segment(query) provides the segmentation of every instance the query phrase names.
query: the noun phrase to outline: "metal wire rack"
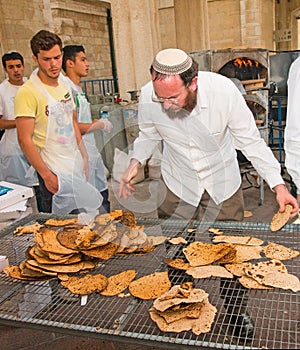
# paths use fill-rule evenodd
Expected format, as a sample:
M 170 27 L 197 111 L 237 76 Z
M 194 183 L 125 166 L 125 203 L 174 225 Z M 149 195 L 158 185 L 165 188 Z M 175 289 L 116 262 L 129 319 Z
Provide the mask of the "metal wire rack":
M 299 310 L 300 300 L 299 293 L 281 289 L 265 290 L 248 290 L 237 297 L 228 291 L 238 288 L 235 281 L 229 280 L 224 284 L 221 278 L 208 278 L 194 281 L 195 287 L 204 289 L 209 295 L 210 302 L 215 305 L 218 311 L 210 332 L 197 336 L 191 332 L 171 333 L 162 332 L 150 318 L 148 311 L 154 301 L 148 300 L 141 300 L 128 295 L 124 297 L 106 297 L 96 293 L 89 295 L 86 306 L 81 306 L 80 297 L 73 295 L 60 285 L 57 279 L 41 282 L 23 282 L 7 277 L 4 273 L 0 273 L 0 324 L 42 329 L 62 333 L 150 345 L 165 348 L 188 348 L 193 345 L 202 348 L 239 349 L 300 349 L 300 315 Z M 169 237 L 182 236 L 189 242 L 196 240 L 208 243 L 212 240 L 208 231 L 209 227 L 220 228 L 225 234 L 238 235 L 250 235 L 264 240 L 265 244 L 270 241 L 282 244 L 293 249 L 300 250 L 299 225 L 288 225 L 279 232 L 270 232 L 268 224 L 258 223 L 234 223 L 226 222 L 204 223 L 195 221 L 165 220 L 139 218 L 138 225 L 144 225 L 147 235 L 165 235 Z M 169 268 L 169 271 L 163 260 L 167 257 L 171 258 L 182 257 L 182 246 L 167 244 L 159 245 L 153 252 L 142 255 L 132 255 L 114 257 L 98 265 L 93 273 L 101 273 L 108 277 L 127 269 L 136 269 L 137 278 L 158 271 L 168 271 L 170 280 L 175 285 L 191 278 L 183 272 Z M 49 218 L 49 214 L 34 214 L 0 231 L 0 255 L 8 255 L 11 266 L 24 260 L 27 247 L 32 244 L 33 235 L 14 236 L 13 231 L 18 226 L 31 224 L 35 222 L 43 223 Z M 235 334 L 234 312 L 238 312 L 239 303 L 246 303 L 247 311 L 255 325 L 254 339 L 248 340 Z M 300 256 L 291 260 L 284 261 L 289 273 L 299 276 L 300 266 Z M 224 301 L 228 296 L 233 307 L 231 312 L 224 307 Z M 55 218 L 66 218 L 56 214 Z

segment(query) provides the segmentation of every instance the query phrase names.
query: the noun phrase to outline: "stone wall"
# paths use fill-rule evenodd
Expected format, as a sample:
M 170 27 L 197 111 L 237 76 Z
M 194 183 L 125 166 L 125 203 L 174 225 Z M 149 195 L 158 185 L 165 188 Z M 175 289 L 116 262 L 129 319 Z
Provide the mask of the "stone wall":
M 210 38 L 210 49 L 217 49 L 251 47 L 258 47 L 274 50 L 273 33 L 273 16 L 274 0 L 208 0 L 208 10 Z
M 180 47 L 188 51 L 251 47 L 260 47 L 272 50 L 295 50 L 300 48 L 300 25 L 298 24 L 300 16 L 300 0 L 155 0 L 109 0 L 105 1 L 95 0 L 19 0 L 15 2 L 0 0 L 0 55 L 10 50 L 19 50 L 25 57 L 25 73 L 27 77 L 34 68 L 29 42 L 31 37 L 40 29 L 48 29 L 57 33 L 62 37 L 64 44 L 81 44 L 85 46 L 91 67 L 88 79 L 105 78 L 112 78 L 112 66 L 110 41 L 107 20 L 107 10 L 111 8 L 114 33 L 117 72 L 123 98 L 129 99 L 128 90 L 138 90 L 149 78 L 148 68 L 154 55 L 158 50 L 169 47 Z M 0 69 L 0 80 L 4 79 L 4 72 Z
M 90 63 L 90 70 L 87 79 L 91 79 L 96 77 L 107 78 L 112 78 L 111 54 L 107 21 L 107 10 L 111 7 L 108 3 L 90 0 L 78 1 L 62 1 L 52 1 L 51 7 L 54 27 L 54 31 L 62 38 L 64 45 L 77 44 L 85 47 L 87 57 Z
M 215 49 L 232 48 L 241 46 L 241 29 L 240 6 L 239 1 L 233 0 L 225 0 L 221 1 L 217 0 L 213 1 L 214 0 L 208 2 L 208 11 L 210 34 L 210 48 Z
M 108 26 L 107 23 L 107 10 L 111 8 L 108 2 L 96 0 L 71 0 L 65 1 L 43 0 L 19 0 L 11 3 L 6 0 L 0 0 L 0 11 L 1 15 L 0 30 L 0 37 L 1 43 L 0 52 L 1 56 L 6 52 L 12 50 L 17 50 L 24 56 L 25 62 L 25 75 L 29 76 L 32 70 L 35 68 L 30 47 L 30 39 L 37 32 L 42 29 L 53 31 L 61 37 L 64 45 L 69 44 L 82 44 L 85 48 L 90 64 L 90 72 L 87 79 L 104 78 L 112 78 L 112 65 Z M 4 73 L 1 69 L 0 79 L 4 79 Z
M 299 25 L 300 17 L 300 0 L 295 0 L 291 1 L 287 0 L 276 1 L 275 8 L 275 33 L 274 38 L 277 42 L 277 50 L 296 50 L 300 49 L 300 38 L 298 33 L 300 32 L 300 23 Z
M 31 72 L 34 66 L 29 42 L 31 37 L 39 30 L 45 28 L 49 28 L 50 24 L 49 20 L 50 18 L 44 5 L 45 1 L 35 0 L 18 0 L 18 2 L 10 2 L 6 0 L 0 0 L 0 11 L 1 15 L 0 28 L 0 35 L 1 47 L 0 52 L 1 56 L 8 51 L 13 50 L 19 51 L 24 56 L 25 64 L 25 74 L 28 76 Z M 0 70 L 0 78 L 4 79 L 4 73 L 2 69 Z

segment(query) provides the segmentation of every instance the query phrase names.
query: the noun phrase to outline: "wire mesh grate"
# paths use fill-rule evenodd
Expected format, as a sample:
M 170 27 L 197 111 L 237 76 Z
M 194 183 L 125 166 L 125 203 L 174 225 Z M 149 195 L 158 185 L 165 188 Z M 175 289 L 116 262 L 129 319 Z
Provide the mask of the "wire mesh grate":
M 201 348 L 244 349 L 278 348 L 295 349 L 300 348 L 299 311 L 300 298 L 298 294 L 288 290 L 277 289 L 269 290 L 246 290 L 235 280 L 227 280 L 215 277 L 195 280 L 195 287 L 204 289 L 209 295 L 209 300 L 218 310 L 210 332 L 197 336 L 191 332 L 171 333 L 162 332 L 150 318 L 148 311 L 152 304 L 152 300 L 141 300 L 125 294 L 125 297 L 104 297 L 97 293 L 88 296 L 88 300 L 86 306 L 81 306 L 79 297 L 72 294 L 60 285 L 57 279 L 37 282 L 23 282 L 11 279 L 1 272 L 0 277 L 0 323 L 11 323 L 17 326 L 38 327 L 48 326 L 53 331 L 59 330 L 68 333 L 76 331 L 78 335 L 95 336 L 102 338 L 115 336 L 125 341 L 134 340 L 138 342 L 162 346 L 197 346 Z M 299 230 L 297 225 L 287 226 L 279 232 L 270 232 L 268 224 L 250 223 L 200 223 L 195 221 L 165 220 L 139 218 L 138 225 L 144 225 L 147 235 L 164 235 L 171 238 L 181 236 L 189 242 L 196 240 L 209 243 L 212 237 L 207 228 L 212 227 L 219 228 L 227 235 L 250 235 L 264 240 L 265 244 L 270 241 L 282 244 L 293 249 L 300 250 Z M 101 273 L 108 277 L 128 269 L 136 269 L 137 278 L 158 271 L 168 270 L 172 284 L 182 283 L 192 278 L 181 271 L 168 268 L 164 262 L 165 258 L 183 257 L 181 245 L 172 245 L 167 243 L 159 246 L 152 252 L 144 255 L 132 255 L 114 257 L 98 265 L 92 273 Z M 14 236 L 13 231 L 18 226 L 31 224 L 35 222 L 42 223 L 50 217 L 46 214 L 34 214 L 0 232 L 0 254 L 8 256 L 11 265 L 17 264 L 24 260 L 27 247 L 33 244 L 32 235 Z M 237 326 L 236 315 L 243 310 L 244 306 L 255 326 L 254 338 L 249 341 L 235 333 Z M 289 272 L 299 277 L 300 257 L 284 261 Z M 66 218 L 60 215 L 55 218 Z

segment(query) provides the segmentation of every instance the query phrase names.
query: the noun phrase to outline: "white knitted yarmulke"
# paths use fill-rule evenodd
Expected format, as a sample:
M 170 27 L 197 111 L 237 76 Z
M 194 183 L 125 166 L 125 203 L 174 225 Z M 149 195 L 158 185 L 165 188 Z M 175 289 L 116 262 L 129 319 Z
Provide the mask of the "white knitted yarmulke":
M 163 74 L 170 75 L 175 75 L 180 74 L 188 70 L 192 65 L 192 58 L 183 51 L 179 49 L 171 48 L 170 49 L 166 49 L 159 52 L 154 59 L 152 65 L 155 71 Z

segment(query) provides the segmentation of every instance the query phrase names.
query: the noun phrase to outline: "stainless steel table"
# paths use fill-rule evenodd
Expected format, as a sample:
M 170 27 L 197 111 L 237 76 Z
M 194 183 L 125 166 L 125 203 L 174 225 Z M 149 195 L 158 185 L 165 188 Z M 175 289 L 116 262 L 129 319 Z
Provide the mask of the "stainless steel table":
M 163 348 L 192 349 L 193 348 L 248 349 L 300 349 L 300 315 L 299 311 L 300 293 L 280 289 L 268 290 L 249 290 L 248 312 L 255 325 L 255 334 L 251 342 L 233 335 L 235 325 L 231 321 L 231 315 L 226 312 L 219 292 L 220 278 L 214 278 L 195 280 L 195 286 L 204 289 L 209 295 L 210 302 L 217 307 L 218 311 L 210 332 L 196 336 L 192 332 L 170 333 L 162 332 L 150 318 L 148 312 L 153 302 L 138 299 L 131 296 L 122 297 L 105 297 L 95 293 L 89 296 L 86 306 L 81 306 L 79 297 L 63 294 L 57 280 L 42 282 L 24 282 L 10 278 L 1 272 L 0 277 L 0 324 L 22 327 L 26 327 L 109 340 L 150 345 Z M 170 237 L 181 235 L 189 241 L 196 239 L 210 244 L 211 238 L 207 230 L 210 227 L 221 228 L 226 234 L 239 235 L 251 235 L 264 240 L 279 243 L 300 251 L 299 225 L 287 226 L 279 232 L 272 233 L 269 229 L 269 225 L 260 223 L 202 223 L 193 221 L 145 219 L 140 218 L 137 223 L 145 226 L 145 231 L 150 235 L 166 235 Z M 94 272 L 100 272 L 108 277 L 127 269 L 136 269 L 138 273 L 136 278 L 158 271 L 164 271 L 168 269 L 163 260 L 167 257 L 175 257 L 180 253 L 182 246 L 174 246 L 162 244 L 152 252 L 144 255 L 133 255 L 115 257 L 98 265 Z M 37 221 L 42 223 L 49 218 L 49 214 L 33 214 L 14 224 L 0 231 L 0 255 L 7 255 L 11 265 L 16 264 L 25 259 L 25 252 L 28 246 L 33 244 L 32 235 L 14 236 L 13 231 L 16 226 L 30 224 Z M 284 262 L 289 272 L 300 277 L 300 257 Z M 174 283 L 180 283 L 183 275 L 179 271 L 171 276 Z

